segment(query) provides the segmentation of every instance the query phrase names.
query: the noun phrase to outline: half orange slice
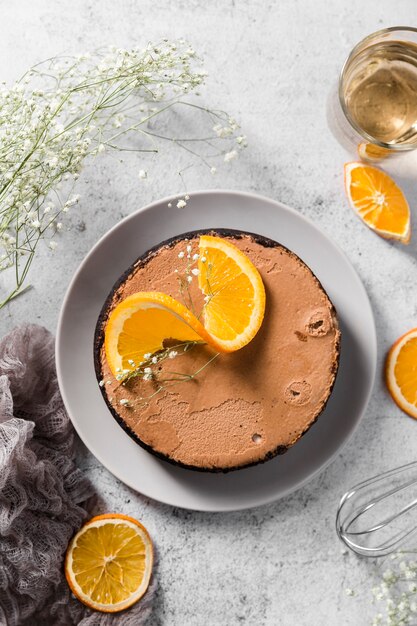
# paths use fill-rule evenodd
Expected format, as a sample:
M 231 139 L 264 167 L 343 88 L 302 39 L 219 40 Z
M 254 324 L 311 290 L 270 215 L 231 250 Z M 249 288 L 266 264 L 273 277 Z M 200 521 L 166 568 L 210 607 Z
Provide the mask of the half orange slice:
M 385 238 L 398 240 L 405 244 L 409 242 L 411 233 L 410 220 L 410 209 L 404 194 L 392 178 L 380 169 L 360 162 L 345 163 L 345 186 L 348 199 L 352 208 L 367 226 Z
M 409 415 L 417 419 L 417 328 L 414 328 L 399 338 L 391 348 L 387 356 L 385 372 L 387 387 L 392 397 L 399 407 Z
M 200 236 L 199 247 L 199 285 L 206 297 L 206 304 L 203 311 L 204 326 L 211 336 L 215 337 L 225 351 L 233 351 L 241 348 L 249 343 L 257 333 L 263 321 L 265 308 L 265 289 L 259 272 L 246 255 L 234 245 L 225 239 L 208 235 Z

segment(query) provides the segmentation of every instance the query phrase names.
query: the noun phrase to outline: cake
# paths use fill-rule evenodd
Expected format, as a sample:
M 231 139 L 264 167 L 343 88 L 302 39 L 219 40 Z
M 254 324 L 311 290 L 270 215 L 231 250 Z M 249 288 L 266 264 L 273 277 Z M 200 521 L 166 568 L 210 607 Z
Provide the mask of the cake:
M 310 269 L 297 255 L 278 243 L 259 235 L 237 231 L 217 229 L 180 235 L 153 248 L 140 257 L 115 284 L 104 305 L 97 323 L 94 348 L 95 368 L 103 397 L 114 418 L 137 443 L 151 453 L 182 467 L 204 471 L 230 471 L 263 462 L 285 452 L 305 434 L 322 413 L 332 392 L 339 364 L 340 332 L 335 309 L 321 284 Z M 215 355 L 215 350 L 208 345 L 197 345 L 173 360 L 167 359 L 157 366 L 161 376 L 168 381 L 172 368 L 181 379 L 181 384 L 169 384 L 152 396 L 152 383 L 134 377 L 122 385 L 112 373 L 107 360 L 104 340 L 107 321 L 114 308 L 131 294 L 144 291 L 163 292 L 179 300 L 178 269 L 186 247 L 193 255 L 198 249 L 199 236 L 204 232 L 224 238 L 245 253 L 261 274 L 266 293 L 265 317 L 259 331 L 248 345 L 232 353 Z M 195 281 L 190 281 L 189 288 L 196 311 L 204 307 L 204 297 Z M 185 380 L 186 374 L 199 373 Z M 137 397 L 147 401 L 137 404 Z

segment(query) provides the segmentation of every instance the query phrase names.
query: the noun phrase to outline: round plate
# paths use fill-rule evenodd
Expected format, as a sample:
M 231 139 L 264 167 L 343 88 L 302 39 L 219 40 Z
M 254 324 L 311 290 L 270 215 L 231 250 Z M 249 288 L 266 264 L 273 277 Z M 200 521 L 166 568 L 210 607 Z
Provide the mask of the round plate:
M 334 243 L 306 218 L 282 204 L 260 196 L 232 191 L 202 191 L 189 194 L 191 198 L 184 209 L 178 211 L 172 198 L 167 198 L 139 210 L 119 223 L 98 242 L 81 264 L 70 285 L 61 309 L 56 342 L 56 359 L 59 384 L 64 402 L 75 428 L 85 444 L 104 466 L 122 481 L 144 495 L 174 506 L 205 511 L 227 511 L 248 508 L 271 502 L 299 488 L 326 467 L 352 434 L 366 407 L 374 381 L 376 365 L 376 337 L 373 315 L 365 289 L 349 261 Z M 180 233 L 204 228 L 230 228 L 256 233 L 273 239 L 294 251 L 315 273 L 328 293 L 338 312 L 342 334 L 340 367 L 333 392 L 325 410 L 317 422 L 297 444 L 286 453 L 260 465 L 224 474 L 203 473 L 176 467 L 153 456 L 137 445 L 120 427 L 107 409 L 96 381 L 93 359 L 93 343 L 95 327 L 102 305 L 116 280 L 145 250 Z M 167 206 L 172 199 L 173 208 Z

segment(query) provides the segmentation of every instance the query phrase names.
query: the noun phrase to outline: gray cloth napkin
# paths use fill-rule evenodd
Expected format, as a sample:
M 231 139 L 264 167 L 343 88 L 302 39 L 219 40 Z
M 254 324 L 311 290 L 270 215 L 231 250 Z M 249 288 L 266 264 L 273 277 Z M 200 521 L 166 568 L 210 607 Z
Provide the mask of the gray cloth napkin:
M 75 599 L 66 584 L 63 566 L 65 551 L 72 536 L 92 513 L 91 508 L 92 486 L 74 462 L 74 431 L 64 408 L 57 382 L 54 360 L 54 339 L 46 329 L 35 325 L 28 325 L 16 329 L 0 341 L 0 626 L 71 626 L 79 624 L 83 626 L 138 626 L 145 624 L 150 614 L 156 586 L 154 579 L 143 599 L 129 610 L 114 615 L 94 612 Z

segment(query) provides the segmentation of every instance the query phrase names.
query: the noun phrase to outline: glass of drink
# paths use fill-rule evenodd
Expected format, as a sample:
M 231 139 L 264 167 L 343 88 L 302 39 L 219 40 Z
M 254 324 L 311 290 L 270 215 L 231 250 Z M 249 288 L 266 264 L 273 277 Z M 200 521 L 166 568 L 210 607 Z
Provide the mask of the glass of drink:
M 361 156 L 378 159 L 398 152 L 417 149 L 417 29 L 406 27 L 395 27 L 382 30 L 368 36 L 355 46 L 345 62 L 340 75 L 338 93 L 335 98 L 332 122 L 336 124 L 337 136 L 341 131 L 344 140 L 358 149 Z

